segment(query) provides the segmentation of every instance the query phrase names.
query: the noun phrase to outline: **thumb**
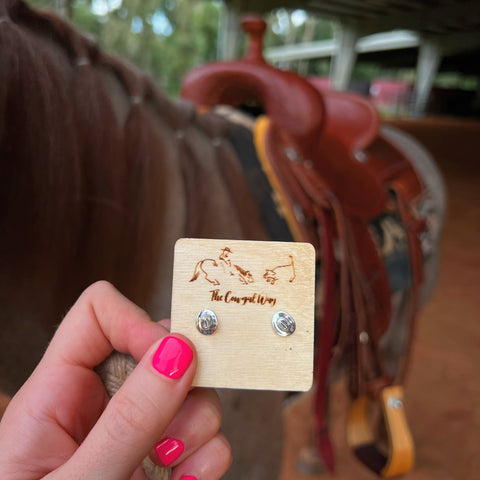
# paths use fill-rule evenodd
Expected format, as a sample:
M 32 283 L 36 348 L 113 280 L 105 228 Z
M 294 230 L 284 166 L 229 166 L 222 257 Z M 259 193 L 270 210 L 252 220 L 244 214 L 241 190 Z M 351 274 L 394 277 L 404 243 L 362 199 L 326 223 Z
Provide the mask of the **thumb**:
M 73 456 L 56 472 L 63 478 L 83 478 L 109 480 L 128 479 L 158 441 L 167 427 L 172 421 L 183 402 L 190 388 L 196 370 L 196 357 L 192 344 L 184 337 L 173 335 L 165 338 L 150 348 L 127 380 L 113 397 L 95 425 Z

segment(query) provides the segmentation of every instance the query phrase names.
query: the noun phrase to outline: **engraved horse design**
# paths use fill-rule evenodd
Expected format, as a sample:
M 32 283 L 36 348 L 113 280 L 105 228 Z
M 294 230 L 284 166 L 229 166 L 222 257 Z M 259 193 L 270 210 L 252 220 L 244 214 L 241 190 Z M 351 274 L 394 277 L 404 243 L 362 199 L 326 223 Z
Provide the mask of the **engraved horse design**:
M 265 273 L 263 276 L 267 282 L 273 285 L 280 279 L 279 274 L 277 271 L 281 269 L 291 269 L 291 275 L 288 282 L 292 283 L 295 280 L 296 276 L 294 261 L 293 257 L 290 254 L 289 257 L 291 262 L 285 265 L 280 265 L 271 269 L 266 269 Z
M 228 254 L 233 253 L 230 248 L 226 247 L 221 252 L 218 261 L 214 259 L 208 258 L 201 260 L 196 264 L 193 275 L 189 282 L 197 280 L 201 274 L 208 282 L 209 282 L 216 286 L 220 285 L 220 281 L 216 277 L 217 270 L 215 269 L 221 268 L 223 272 L 228 274 L 231 276 L 238 276 L 239 281 L 244 285 L 246 285 L 254 282 L 254 279 L 250 271 L 246 270 L 238 265 L 232 264 Z M 207 265 L 211 263 L 211 267 Z

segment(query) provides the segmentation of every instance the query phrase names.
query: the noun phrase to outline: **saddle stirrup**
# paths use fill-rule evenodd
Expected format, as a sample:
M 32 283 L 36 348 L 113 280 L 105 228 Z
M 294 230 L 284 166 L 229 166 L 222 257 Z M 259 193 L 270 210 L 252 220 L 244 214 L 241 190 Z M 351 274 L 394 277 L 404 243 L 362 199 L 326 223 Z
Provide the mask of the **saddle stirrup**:
M 380 393 L 378 399 L 365 395 L 359 397 L 353 401 L 349 412 L 347 428 L 347 442 L 359 460 L 376 473 L 386 478 L 406 473 L 412 469 L 414 462 L 414 452 L 415 448 L 406 417 L 403 400 L 403 386 L 396 385 L 383 388 Z M 380 406 L 379 418 L 376 425 L 372 425 L 371 416 L 372 411 Z

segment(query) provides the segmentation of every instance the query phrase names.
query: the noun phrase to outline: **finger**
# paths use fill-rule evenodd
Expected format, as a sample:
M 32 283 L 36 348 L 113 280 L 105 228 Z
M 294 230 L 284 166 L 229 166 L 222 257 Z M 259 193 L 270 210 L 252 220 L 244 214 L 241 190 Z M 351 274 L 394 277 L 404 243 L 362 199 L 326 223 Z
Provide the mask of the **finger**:
M 58 329 L 44 357 L 33 374 L 14 398 L 2 421 L 3 430 L 10 431 L 12 440 L 20 435 L 19 423 L 29 432 L 28 441 L 22 440 L 14 443 L 16 451 L 28 451 L 28 445 L 33 446 L 39 458 L 43 459 L 41 467 L 49 471 L 58 467 L 59 463 L 54 456 L 48 456 L 48 438 L 39 439 L 40 425 L 45 432 L 60 426 L 65 432 L 64 452 L 68 448 L 73 452 L 84 439 L 100 416 L 106 405 L 105 391 L 97 375 L 93 372 L 92 367 L 103 361 L 114 348 L 140 359 L 151 345 L 165 336 L 167 332 L 163 327 L 152 322 L 145 312 L 124 297 L 112 286 L 106 282 L 98 282 L 87 289 L 72 308 Z M 53 462 L 47 462 L 47 458 L 53 458 Z
M 35 409 L 39 415 L 47 415 L 60 425 L 80 444 L 98 419 L 105 406 L 107 400 L 99 378 L 92 369 L 99 364 L 114 350 L 130 354 L 139 361 L 151 345 L 169 333 L 162 325 L 153 323 L 145 312 L 118 292 L 110 283 L 101 281 L 94 284 L 85 290 L 63 320 L 52 340 L 43 358 L 33 374 L 15 397 L 14 402 L 20 410 L 28 405 L 29 399 L 35 399 Z M 63 398 L 65 402 L 59 402 L 58 398 Z
M 100 478 L 106 480 L 116 480 L 130 477 L 175 416 L 188 392 L 195 373 L 196 365 L 196 358 L 192 344 L 186 338 L 178 336 L 170 336 L 157 343 L 147 352 L 125 383 L 112 398 L 105 410 L 85 440 L 60 472 L 64 479 L 81 472 L 91 478 Z
M 166 329 L 164 330 L 170 331 L 171 329 L 171 319 L 163 319 L 158 322 L 159 326 L 160 325 L 164 328 Z
M 176 466 L 214 437 L 220 429 L 221 421 L 221 406 L 217 393 L 212 389 L 204 389 L 196 388 L 190 392 L 178 413 L 166 430 L 162 439 L 150 454 L 151 460 L 159 466 Z
M 192 455 L 179 465 L 173 469 L 171 480 L 178 480 L 186 478 L 190 480 L 218 480 L 226 473 L 232 462 L 232 455 L 230 445 L 222 433 L 218 433 L 214 438 L 204 445 Z
M 114 350 L 124 353 L 128 353 L 140 360 L 152 343 L 169 333 L 164 327 L 151 321 L 147 314 L 141 309 L 122 295 L 110 283 L 101 281 L 94 284 L 85 290 L 68 313 L 58 329 L 42 361 L 42 366 L 48 368 L 49 363 L 53 362 L 93 368 L 100 363 Z

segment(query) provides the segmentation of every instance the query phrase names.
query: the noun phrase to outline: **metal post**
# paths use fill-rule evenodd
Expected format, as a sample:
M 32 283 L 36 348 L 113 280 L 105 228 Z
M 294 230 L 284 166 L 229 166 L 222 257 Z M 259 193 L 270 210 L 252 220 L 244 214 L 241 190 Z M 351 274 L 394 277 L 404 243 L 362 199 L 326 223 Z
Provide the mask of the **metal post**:
M 307 17 L 305 24 L 305 28 L 302 40 L 302 43 L 309 43 L 313 41 L 315 32 L 315 27 L 317 22 L 315 18 L 311 17 Z M 308 59 L 300 60 L 298 64 L 298 73 L 303 76 L 306 76 L 308 73 Z
M 222 2 L 222 13 L 220 17 L 220 21 L 218 34 L 217 53 L 217 60 L 231 60 L 239 58 L 240 54 L 241 40 L 242 34 L 240 22 L 240 15 L 237 9 L 228 2 Z
M 413 115 L 420 116 L 424 114 L 432 87 L 441 62 L 442 54 L 439 43 L 434 39 L 424 37 L 421 41 L 417 64 L 417 73 L 414 91 Z
M 335 38 L 337 46 L 335 53 L 332 59 L 330 78 L 332 86 L 337 90 L 347 90 L 356 60 L 357 55 L 356 48 L 356 44 L 359 37 L 359 30 L 355 25 L 349 24 L 342 24 L 335 29 Z

